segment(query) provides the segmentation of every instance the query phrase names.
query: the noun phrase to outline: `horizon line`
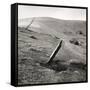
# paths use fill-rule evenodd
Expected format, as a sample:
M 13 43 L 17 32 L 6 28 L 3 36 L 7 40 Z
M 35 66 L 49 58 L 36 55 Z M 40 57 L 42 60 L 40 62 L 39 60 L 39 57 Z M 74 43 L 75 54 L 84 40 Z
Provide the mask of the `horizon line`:
M 44 17 L 40 16 L 42 17 L 30 17 L 22 18 L 18 18 L 18 20 L 26 19 L 39 18 L 51 18 L 60 20 L 73 21 L 87 21 L 83 19 L 84 20 L 80 19 L 64 19 L 52 17 Z

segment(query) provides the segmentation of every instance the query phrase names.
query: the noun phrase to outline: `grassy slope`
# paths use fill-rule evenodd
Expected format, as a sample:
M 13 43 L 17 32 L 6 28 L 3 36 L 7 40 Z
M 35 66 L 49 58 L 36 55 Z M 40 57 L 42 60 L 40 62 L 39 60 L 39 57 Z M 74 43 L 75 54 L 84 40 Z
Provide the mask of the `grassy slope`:
M 49 18 L 43 17 L 45 18 L 36 18 L 31 26 L 28 30 L 25 30 L 25 27 L 29 24 L 31 19 L 26 19 L 22 21 L 19 23 L 18 34 L 19 39 L 18 42 L 19 51 L 18 49 L 19 59 L 19 66 L 18 64 L 19 72 L 19 84 L 28 84 L 47 83 L 51 83 L 66 82 L 79 81 L 83 81 L 86 79 L 85 76 L 85 69 L 83 69 L 82 65 L 85 65 L 86 60 L 85 59 L 85 46 L 83 43 L 84 41 L 85 43 L 85 22 L 83 21 L 68 21 Z M 65 40 L 64 41 L 63 45 L 57 56 L 56 56 L 54 60 L 57 61 L 58 59 L 59 63 L 53 62 L 52 66 L 42 65 L 39 63 L 44 63 L 48 62 L 50 56 L 52 52 L 53 51 L 60 40 L 61 39 Z M 70 43 L 69 40 L 73 39 L 71 38 L 76 38 L 77 40 L 82 41 L 82 45 L 83 46 L 78 46 Z M 78 31 L 80 30 L 82 31 L 84 35 L 79 35 L 75 33 Z M 65 67 L 68 68 L 64 71 L 60 71 L 62 67 Z M 79 65 L 78 66 L 72 63 L 73 62 L 78 62 L 79 64 Z M 83 63 L 84 64 L 81 64 L 79 63 Z M 56 69 L 60 68 L 59 69 L 59 70 Z M 56 72 L 57 70 L 58 72 L 58 73 Z M 71 63 L 73 64 L 70 64 Z M 77 67 L 79 68 L 76 68 Z

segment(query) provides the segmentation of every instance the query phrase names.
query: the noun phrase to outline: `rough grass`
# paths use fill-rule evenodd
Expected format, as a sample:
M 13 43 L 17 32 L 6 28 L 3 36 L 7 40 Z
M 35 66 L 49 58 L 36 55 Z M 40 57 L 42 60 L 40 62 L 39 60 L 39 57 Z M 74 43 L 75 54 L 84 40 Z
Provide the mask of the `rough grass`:
M 77 31 L 84 28 L 82 28 L 78 29 L 81 24 L 81 22 L 77 22 L 80 24 L 79 26 L 75 21 L 73 25 L 71 25 L 73 21 L 71 23 L 69 20 L 69 24 L 64 24 L 68 22 L 63 21 L 59 21 L 55 19 L 54 23 L 51 23 L 53 20 L 51 18 L 49 21 L 46 18 L 44 22 L 42 17 L 42 20 L 37 20 L 36 24 L 38 24 L 38 21 L 41 26 L 41 28 L 31 27 L 31 29 L 25 30 L 25 27 L 19 27 L 18 30 L 18 83 L 19 85 L 32 84 L 37 84 L 54 83 L 71 82 L 75 82 L 86 81 L 86 63 L 83 63 L 82 60 L 83 60 L 82 58 L 84 57 L 84 61 L 87 61 L 85 60 L 85 56 L 86 44 L 84 43 L 85 41 L 85 35 L 81 35 L 83 34 L 83 32 L 79 32 Z M 63 45 L 62 49 L 54 59 L 54 60 L 52 63 L 48 64 L 47 63 L 52 52 L 55 48 L 62 36 L 66 44 L 65 48 Z M 80 44 L 82 45 L 76 45 L 72 43 L 70 44 L 69 40 L 73 40 L 71 39 L 76 37 L 77 36 L 76 40 L 80 41 Z M 75 23 L 76 26 L 75 27 L 73 27 Z M 62 26 L 67 26 L 67 28 L 65 27 Z M 36 32 L 36 31 L 40 31 L 41 32 Z M 58 31 L 62 30 L 61 31 L 61 32 Z M 41 33 L 44 32 L 46 33 Z M 33 26 L 35 26 L 34 24 Z M 56 24 L 56 28 L 55 26 Z M 55 36 L 54 34 L 55 32 Z M 78 28 L 77 26 L 78 25 Z M 42 31 L 43 30 L 45 31 Z M 48 31 L 49 30 L 51 31 Z M 74 42 L 75 44 L 75 41 Z

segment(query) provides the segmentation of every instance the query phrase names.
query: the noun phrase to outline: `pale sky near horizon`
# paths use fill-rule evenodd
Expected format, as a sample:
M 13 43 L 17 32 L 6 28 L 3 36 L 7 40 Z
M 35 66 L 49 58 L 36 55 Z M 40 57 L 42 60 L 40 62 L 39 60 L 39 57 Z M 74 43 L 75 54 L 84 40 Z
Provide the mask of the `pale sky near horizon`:
M 51 17 L 60 19 L 69 20 L 86 20 L 86 9 L 82 9 L 72 8 L 67 8 L 59 7 L 61 8 L 52 7 L 48 7 L 34 6 L 20 5 L 18 7 L 18 18 L 21 19 L 35 17 Z

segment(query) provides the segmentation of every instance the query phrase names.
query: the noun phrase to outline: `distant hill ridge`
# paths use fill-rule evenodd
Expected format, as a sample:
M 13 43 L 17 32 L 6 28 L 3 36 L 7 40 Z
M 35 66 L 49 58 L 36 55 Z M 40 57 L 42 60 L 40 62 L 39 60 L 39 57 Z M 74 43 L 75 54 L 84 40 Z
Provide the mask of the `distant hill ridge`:
M 31 20 L 32 22 L 32 19 L 34 19 L 33 23 L 32 24 L 29 28 L 30 28 L 36 32 L 44 33 L 49 34 L 61 36 L 57 34 L 64 32 L 69 32 L 74 33 L 75 32 L 82 31 L 86 36 L 86 27 L 85 29 L 86 25 L 86 22 L 85 21 L 75 20 L 66 20 L 58 19 L 50 17 L 33 17 L 35 18 L 30 18 L 22 19 L 19 20 L 19 27 L 25 27 L 30 24 Z

